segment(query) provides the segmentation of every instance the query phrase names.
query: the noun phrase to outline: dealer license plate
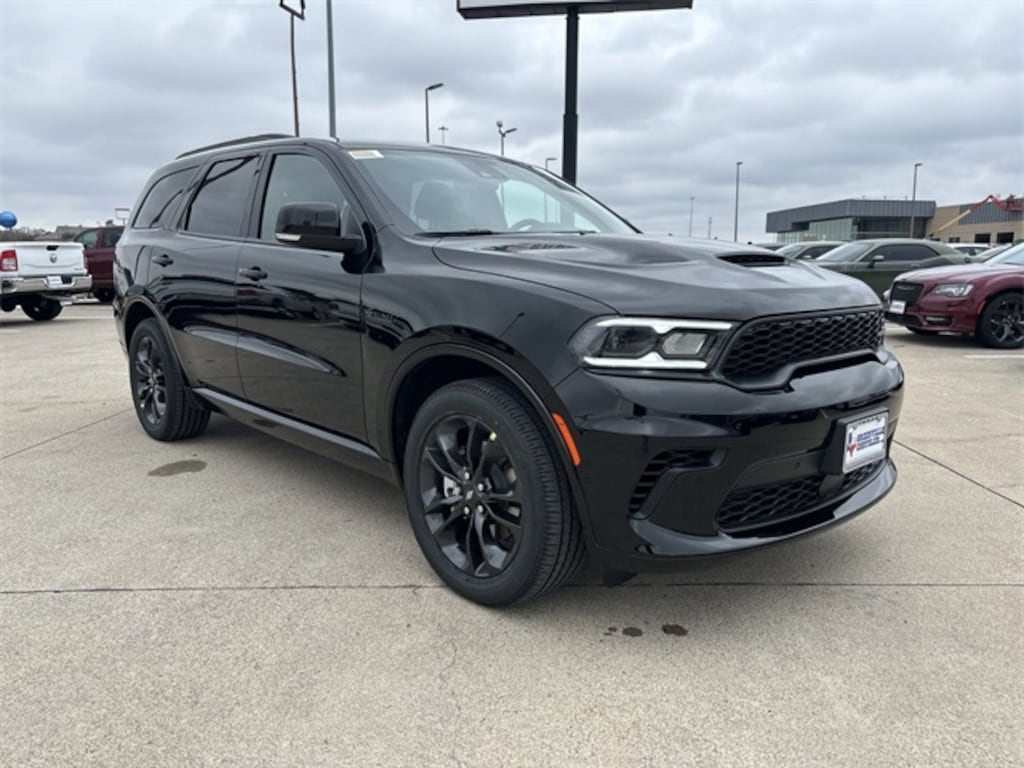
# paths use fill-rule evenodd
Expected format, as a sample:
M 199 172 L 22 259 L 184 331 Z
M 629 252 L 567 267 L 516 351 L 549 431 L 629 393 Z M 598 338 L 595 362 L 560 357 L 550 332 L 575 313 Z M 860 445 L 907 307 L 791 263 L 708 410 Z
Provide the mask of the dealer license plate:
M 64 284 L 61 276 L 55 276 L 51 275 L 46 278 L 48 287 L 60 287 Z
M 885 458 L 887 447 L 887 411 L 847 424 L 844 444 L 843 463 L 843 473 L 848 473 L 862 466 Z
M 904 314 L 906 307 L 906 302 L 901 300 L 891 301 L 889 308 L 890 312 L 896 314 Z

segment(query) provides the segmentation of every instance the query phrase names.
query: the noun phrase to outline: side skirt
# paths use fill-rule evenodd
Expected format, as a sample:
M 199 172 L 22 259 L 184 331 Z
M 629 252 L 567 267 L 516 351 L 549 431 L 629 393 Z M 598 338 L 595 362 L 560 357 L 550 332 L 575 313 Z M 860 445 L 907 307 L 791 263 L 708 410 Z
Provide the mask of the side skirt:
M 209 388 L 194 388 L 192 393 L 241 423 L 321 455 L 388 481 L 394 485 L 399 485 L 397 469 L 387 462 L 373 449 L 365 444 L 278 414 Z

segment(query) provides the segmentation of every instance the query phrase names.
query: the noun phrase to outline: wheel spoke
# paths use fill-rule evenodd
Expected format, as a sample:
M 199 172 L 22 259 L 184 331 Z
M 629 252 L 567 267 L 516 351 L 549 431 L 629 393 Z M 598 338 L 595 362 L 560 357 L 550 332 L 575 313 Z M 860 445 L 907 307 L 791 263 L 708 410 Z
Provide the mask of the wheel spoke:
M 474 570 L 474 575 L 481 577 L 493 576 L 501 572 L 508 558 L 508 552 L 493 540 L 484 514 L 476 514 L 472 528 L 479 548 L 480 559 Z
M 499 525 L 516 532 L 521 528 L 521 510 L 516 506 L 515 513 L 508 507 L 504 507 L 488 504 L 487 509 L 490 515 Z

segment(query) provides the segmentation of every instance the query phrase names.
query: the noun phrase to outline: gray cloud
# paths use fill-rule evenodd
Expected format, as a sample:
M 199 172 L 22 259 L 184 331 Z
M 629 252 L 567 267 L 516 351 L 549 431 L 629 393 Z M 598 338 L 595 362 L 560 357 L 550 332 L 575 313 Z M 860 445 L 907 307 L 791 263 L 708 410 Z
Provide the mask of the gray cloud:
M 715 236 L 731 238 L 735 163 L 741 159 L 740 237 L 763 240 L 766 211 L 845 197 L 909 197 L 913 162 L 922 162 L 917 195 L 944 204 L 1024 191 L 1024 6 L 1015 1 L 871 0 L 695 0 L 693 10 L 583 17 L 580 25 L 580 185 L 648 230 L 685 233 L 694 196 L 694 234 L 706 235 L 710 215 Z M 272 0 L 0 0 L 0 207 L 14 209 L 29 226 L 92 222 L 111 217 L 115 206 L 131 205 L 154 167 L 188 148 L 241 135 L 291 129 L 287 17 Z M 558 17 L 466 22 L 455 13 L 455 0 L 334 0 L 339 129 L 343 136 L 423 141 L 423 86 L 441 80 L 446 87 L 431 94 L 432 125 L 447 125 L 449 143 L 497 152 L 497 118 L 518 129 L 506 141 L 509 155 L 541 166 L 547 156 L 560 156 L 563 103 L 564 21 Z M 302 133 L 327 135 L 324 0 L 309 0 L 306 20 L 296 25 Z

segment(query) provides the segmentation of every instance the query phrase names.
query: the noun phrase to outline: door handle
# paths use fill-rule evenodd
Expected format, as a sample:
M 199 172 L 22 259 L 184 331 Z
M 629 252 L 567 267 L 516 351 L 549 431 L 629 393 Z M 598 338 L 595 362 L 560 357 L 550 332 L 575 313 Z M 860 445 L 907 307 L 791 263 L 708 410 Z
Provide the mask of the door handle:
M 251 268 L 239 270 L 239 275 L 255 281 L 259 281 L 268 278 L 268 273 L 258 267 L 251 267 Z
M 153 258 L 154 263 L 160 266 L 168 266 L 173 264 L 173 259 L 166 254 L 162 254 Z

